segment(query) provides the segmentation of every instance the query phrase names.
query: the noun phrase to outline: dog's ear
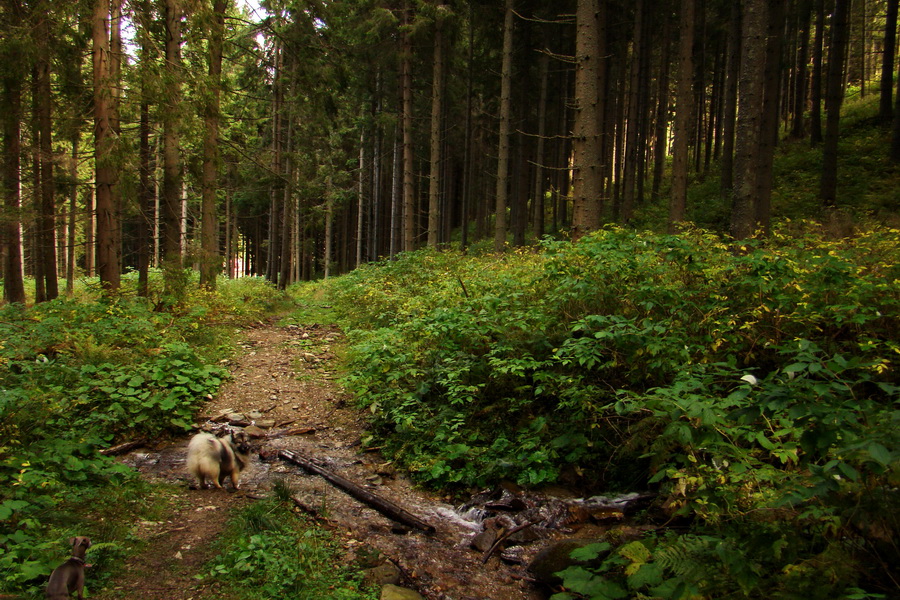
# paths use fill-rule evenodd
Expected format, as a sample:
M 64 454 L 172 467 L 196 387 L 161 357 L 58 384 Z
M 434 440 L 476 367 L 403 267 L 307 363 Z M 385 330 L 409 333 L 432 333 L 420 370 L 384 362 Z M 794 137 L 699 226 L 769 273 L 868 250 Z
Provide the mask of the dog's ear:
M 75 545 L 78 540 L 77 536 L 72 538 L 70 538 L 69 541 L 68 540 L 70 546 L 75 546 Z

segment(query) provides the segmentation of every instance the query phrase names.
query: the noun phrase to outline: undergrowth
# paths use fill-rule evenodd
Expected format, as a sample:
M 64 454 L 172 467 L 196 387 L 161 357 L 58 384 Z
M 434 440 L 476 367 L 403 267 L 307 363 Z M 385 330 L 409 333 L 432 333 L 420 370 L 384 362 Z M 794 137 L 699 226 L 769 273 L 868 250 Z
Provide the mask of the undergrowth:
M 291 510 L 286 503 L 276 496 L 270 499 L 255 502 L 230 519 L 225 533 L 218 542 L 220 554 L 210 562 L 204 577 L 228 582 L 229 597 L 251 600 L 279 600 L 286 598 L 301 600 L 317 600 L 324 598 L 339 600 L 373 600 L 379 596 L 374 589 L 368 590 L 362 582 L 360 572 L 342 564 L 342 550 L 330 533 L 316 526 Z
M 393 454 L 419 481 L 432 486 L 473 486 L 510 478 L 530 487 L 570 478 L 604 489 L 646 487 L 659 490 L 667 517 L 692 521 L 694 539 L 676 535 L 648 536 L 651 554 L 687 542 L 697 545 L 697 560 L 727 571 L 726 575 L 686 574 L 664 569 L 659 584 L 673 580 L 664 597 L 753 597 L 778 592 L 780 597 L 854 597 L 856 587 L 897 590 L 890 565 L 900 560 L 896 544 L 898 497 L 898 343 L 900 231 L 876 228 L 836 241 L 794 222 L 767 238 L 736 245 L 700 229 L 675 236 L 605 229 L 573 243 L 547 241 L 539 251 L 478 256 L 422 251 L 358 270 L 322 286 L 349 334 L 346 384 L 373 416 L 374 442 Z M 627 568 L 609 571 L 612 580 L 630 575 Z M 647 587 L 633 586 L 632 593 L 649 594 Z
M 66 549 L 63 540 L 74 535 L 88 535 L 96 543 L 90 552 L 111 562 L 122 553 L 128 532 L 103 525 L 115 522 L 131 523 L 137 515 L 146 514 L 151 505 L 144 501 L 148 494 L 133 471 L 98 451 L 117 442 L 141 438 L 154 439 L 187 431 L 198 408 L 214 394 L 228 373 L 218 363 L 231 352 L 233 327 L 268 314 L 283 298 L 273 287 L 259 280 L 222 281 L 215 293 L 187 286 L 177 298 L 137 298 L 134 278 L 126 277 L 121 293 L 112 298 L 99 297 L 92 281 L 82 282 L 74 299 L 62 298 L 30 307 L 10 305 L 0 307 L 0 564 L 0 592 L 37 593 Z M 104 561 L 91 559 L 100 566 L 92 573 L 92 581 L 104 580 Z M 158 280 L 153 282 L 152 293 L 161 293 Z

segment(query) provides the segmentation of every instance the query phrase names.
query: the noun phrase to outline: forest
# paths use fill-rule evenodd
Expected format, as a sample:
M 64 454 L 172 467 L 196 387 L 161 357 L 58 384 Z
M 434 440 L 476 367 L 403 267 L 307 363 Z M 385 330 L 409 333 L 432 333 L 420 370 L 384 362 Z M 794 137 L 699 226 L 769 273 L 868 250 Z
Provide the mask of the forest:
M 379 452 L 418 485 L 456 499 L 501 483 L 529 491 L 560 485 L 588 493 L 645 491 L 654 501 L 600 541 L 581 548 L 545 595 L 555 600 L 637 598 L 897 598 L 900 383 L 896 370 L 900 305 L 900 81 L 897 58 L 898 0 L 260 0 L 0 0 L 0 119 L 3 125 L 0 182 L 0 592 L 38 598 L 64 538 L 92 533 L 95 588 L 108 596 L 126 558 L 144 548 L 134 524 L 166 520 L 175 493 L 100 452 L 126 440 L 181 440 L 226 381 L 243 332 L 276 318 L 283 328 L 331 323 L 342 331 L 335 377 L 367 424 L 360 452 Z M 294 524 L 289 494 L 231 520 L 228 543 L 196 579 L 221 579 L 245 600 L 291 597 L 374 598 L 327 541 L 328 567 L 289 563 L 297 541 L 328 537 L 315 524 Z

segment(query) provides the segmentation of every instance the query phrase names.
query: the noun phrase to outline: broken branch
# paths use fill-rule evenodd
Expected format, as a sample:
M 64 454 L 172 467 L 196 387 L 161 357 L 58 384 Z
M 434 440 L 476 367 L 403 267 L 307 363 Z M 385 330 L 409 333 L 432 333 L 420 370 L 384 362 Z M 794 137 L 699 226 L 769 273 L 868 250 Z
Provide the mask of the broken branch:
M 320 476 L 358 500 L 377 510 L 386 516 L 405 525 L 430 533 L 434 532 L 435 528 L 397 505 L 362 488 L 358 485 L 345 478 L 317 465 L 308 459 L 293 451 L 281 450 L 278 455 L 282 459 L 300 466 L 309 472 Z

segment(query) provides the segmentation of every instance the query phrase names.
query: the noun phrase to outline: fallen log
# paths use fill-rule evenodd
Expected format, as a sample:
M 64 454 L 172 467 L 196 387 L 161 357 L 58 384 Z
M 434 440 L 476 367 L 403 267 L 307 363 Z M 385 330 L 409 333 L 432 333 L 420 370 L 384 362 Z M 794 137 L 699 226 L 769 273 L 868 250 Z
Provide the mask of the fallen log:
M 322 467 L 295 452 L 283 450 L 277 455 L 282 459 L 300 466 L 309 472 L 320 476 L 358 500 L 374 508 L 386 516 L 405 525 L 430 533 L 434 532 L 435 528 L 399 506 L 364 489 L 349 480 Z
M 99 453 L 106 456 L 115 456 L 124 454 L 136 448 L 143 446 L 147 444 L 147 440 L 142 439 L 124 443 L 104 449 L 100 450 Z

